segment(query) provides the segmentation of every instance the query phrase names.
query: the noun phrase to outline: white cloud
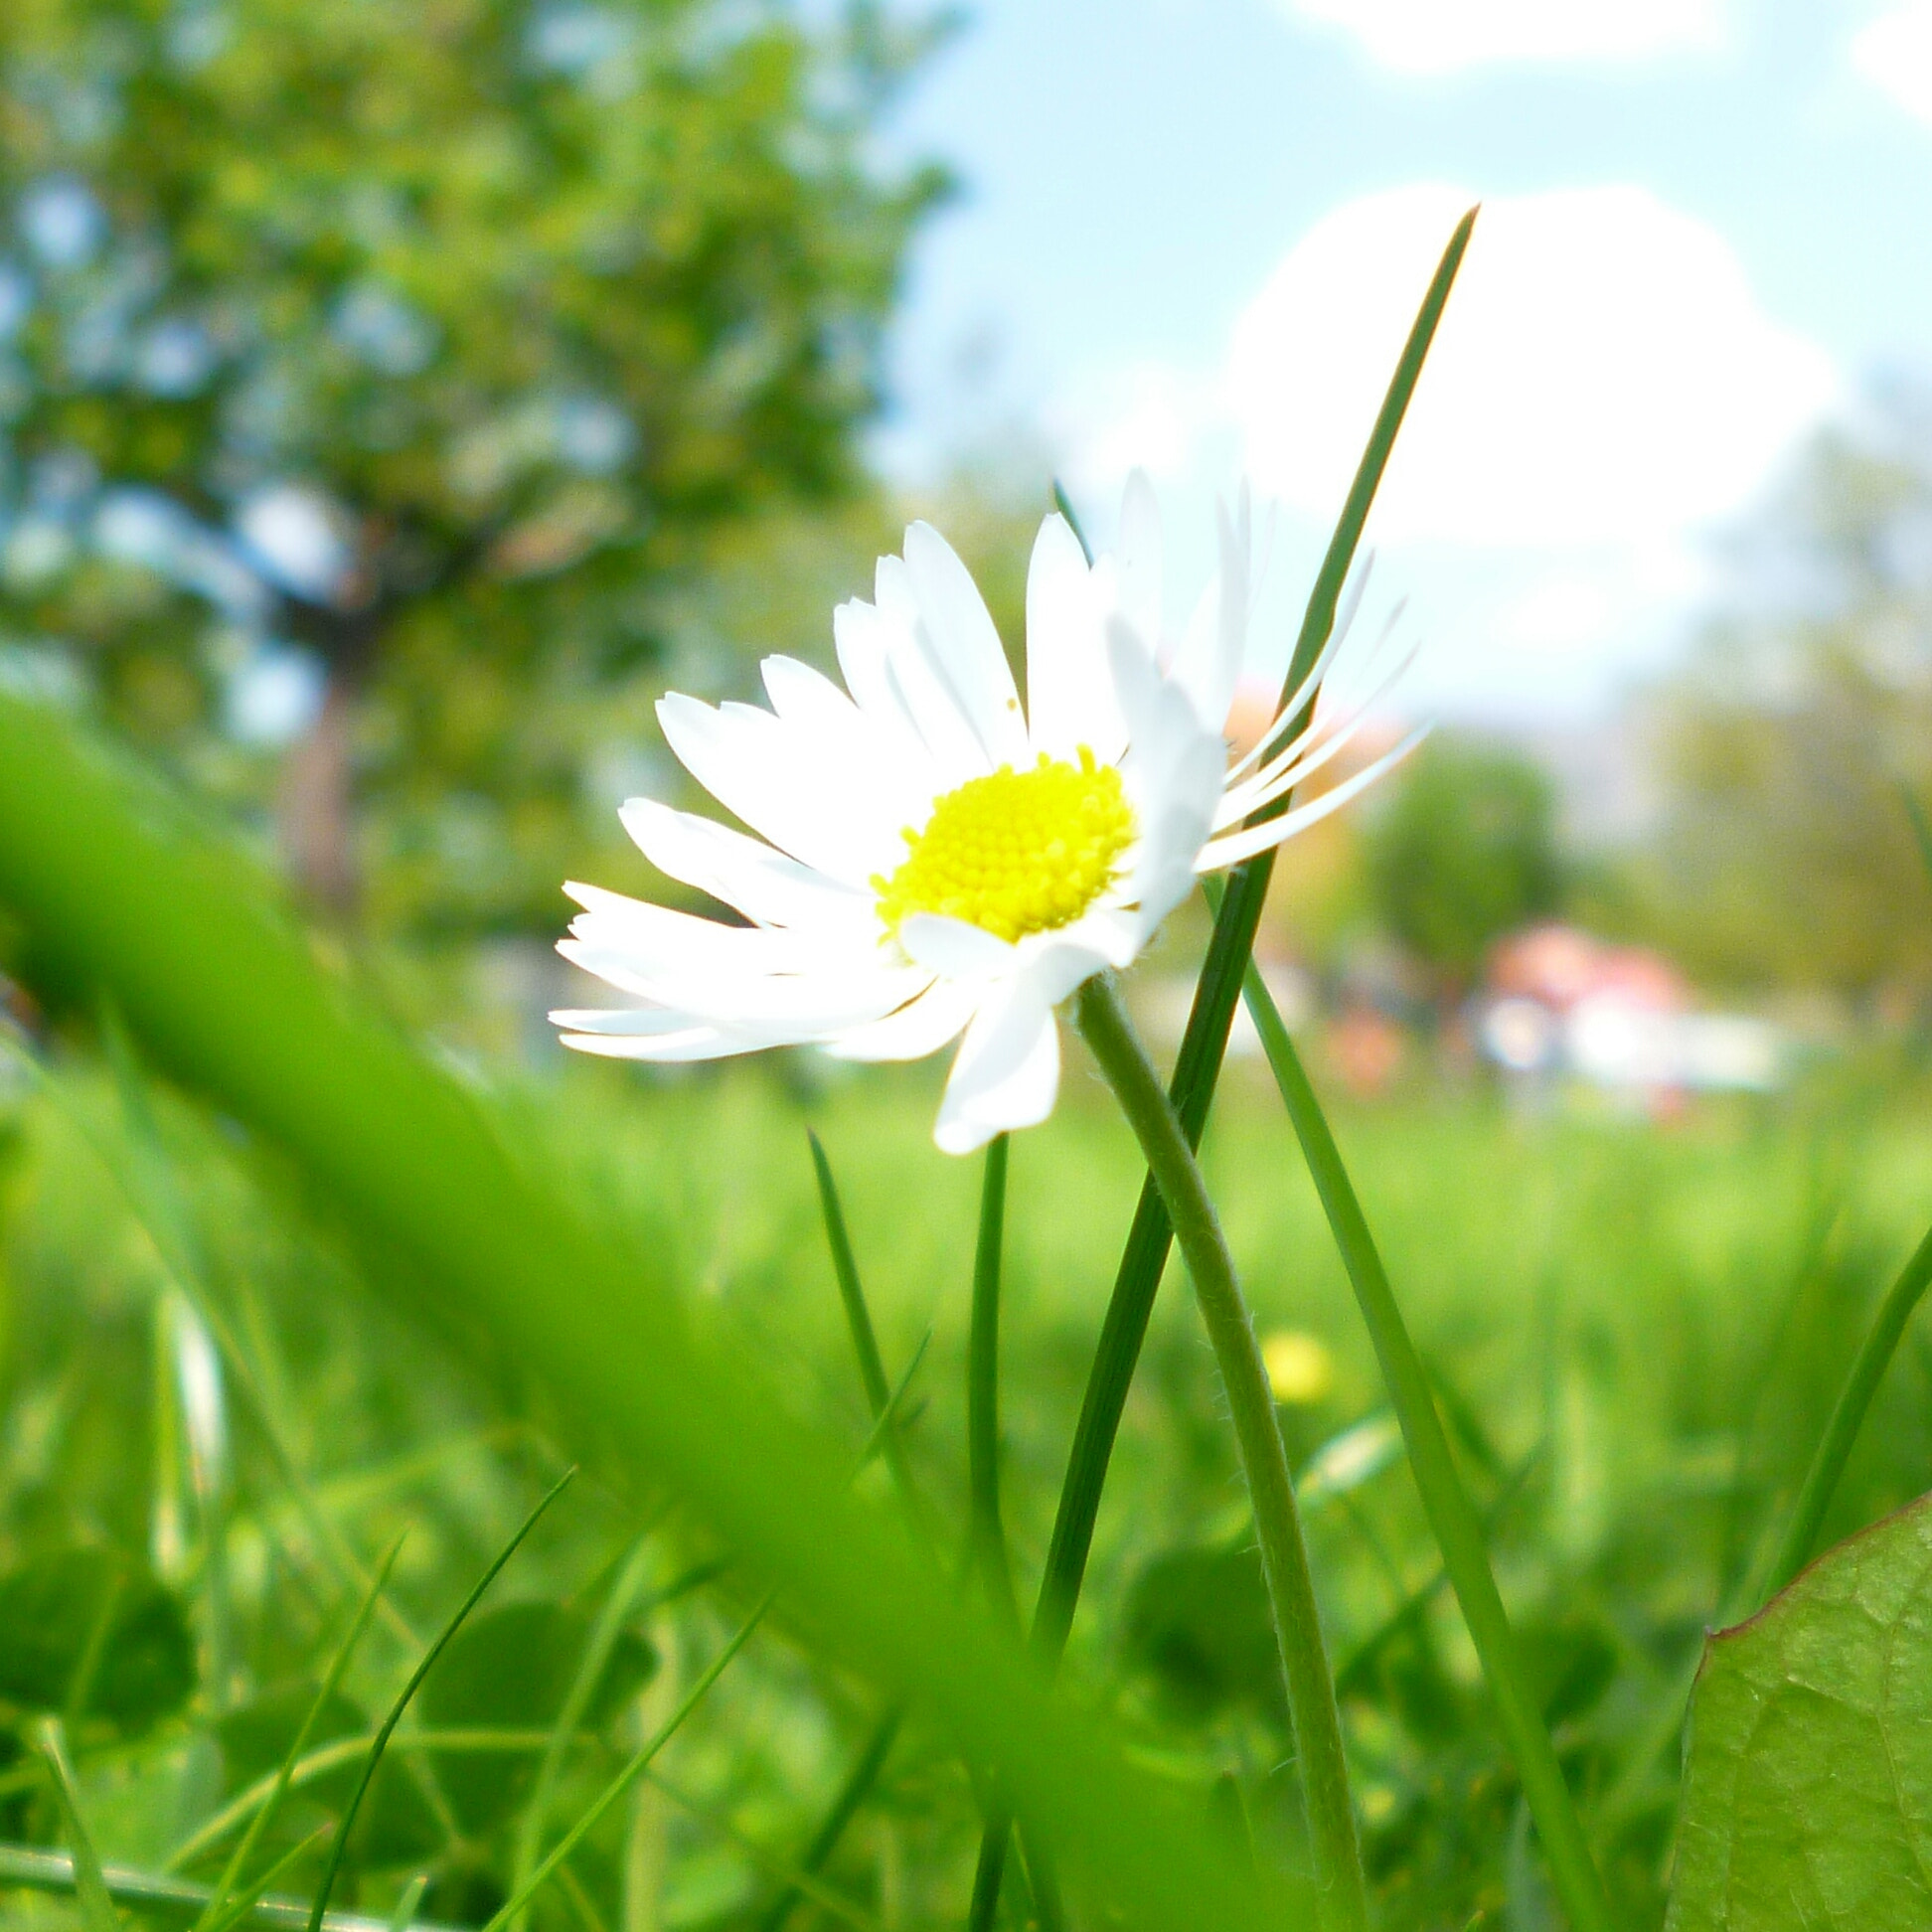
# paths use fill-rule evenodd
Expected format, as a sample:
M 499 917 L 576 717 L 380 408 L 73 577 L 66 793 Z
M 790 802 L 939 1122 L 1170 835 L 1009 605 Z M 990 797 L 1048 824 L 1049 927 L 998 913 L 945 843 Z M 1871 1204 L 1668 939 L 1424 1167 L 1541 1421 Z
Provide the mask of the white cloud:
M 1763 311 L 1734 252 L 1716 231 L 1635 187 L 1606 187 L 1500 198 L 1486 205 L 1368 527 L 1384 595 L 1405 592 L 1430 649 L 1408 689 L 1412 707 L 1443 712 L 1552 716 L 1600 711 L 1626 676 L 1661 664 L 1704 592 L 1701 537 L 1744 511 L 1842 392 L 1827 352 Z M 1423 290 L 1469 195 L 1445 185 L 1415 185 L 1351 202 L 1310 229 L 1234 320 L 1218 363 L 1191 372 L 1152 362 L 1086 373 L 1054 428 L 1076 496 L 1102 521 L 1131 463 L 1146 462 L 1173 503 L 1176 538 L 1202 548 L 1181 577 L 1206 570 L 1210 495 L 1242 469 L 1286 510 L 1283 595 L 1304 584 L 1344 496 Z M 1284 607 L 1271 627 L 1286 634 L 1294 612 Z
M 1290 12 L 1303 19 L 1336 26 L 1355 38 L 1376 63 L 1402 73 L 1434 76 L 1494 64 L 1539 65 L 1629 63 L 1665 53 L 1720 48 L 1729 37 L 1726 0 L 1284 0 Z
M 1853 38 L 1849 49 L 1852 70 L 1916 117 L 1932 123 L 1932 0 L 1909 0 L 1868 22 Z
M 1824 350 L 1765 315 L 1729 245 L 1710 228 L 1634 187 L 1605 187 L 1501 199 L 1485 207 L 1385 483 L 1376 519 L 1384 537 L 1495 545 L 1584 544 L 1643 539 L 1734 514 L 1751 498 L 1797 433 L 1820 417 L 1838 391 L 1837 371 Z M 1256 485 L 1317 516 L 1332 515 L 1344 492 L 1436 256 L 1469 197 L 1450 187 L 1423 184 L 1368 197 L 1331 214 L 1302 240 L 1234 323 L 1220 404 L 1241 429 Z

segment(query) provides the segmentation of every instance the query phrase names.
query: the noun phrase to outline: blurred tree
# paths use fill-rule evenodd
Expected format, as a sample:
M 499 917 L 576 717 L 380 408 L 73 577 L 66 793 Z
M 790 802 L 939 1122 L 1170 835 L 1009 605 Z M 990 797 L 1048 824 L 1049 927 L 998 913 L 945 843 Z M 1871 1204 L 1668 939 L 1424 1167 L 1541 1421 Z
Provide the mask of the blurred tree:
M 1492 941 L 1525 922 L 1556 911 L 1561 886 L 1554 787 L 1544 770 L 1518 754 L 1437 733 L 1400 770 L 1372 816 L 1364 819 L 1369 889 L 1381 920 L 1390 934 L 1433 974 L 1442 993 L 1454 995 L 1471 983 Z
M 279 779 L 282 834 L 296 876 L 316 899 L 394 923 L 464 930 L 556 921 L 556 887 L 585 790 L 649 719 L 642 671 L 663 653 L 667 605 L 744 519 L 849 494 L 859 482 L 854 433 L 876 406 L 879 348 L 910 230 L 943 185 L 931 170 L 881 171 L 872 138 L 893 87 L 931 36 L 890 27 L 863 0 L 821 32 L 779 5 L 719 0 L 9 0 L 0 20 L 0 430 L 6 452 L 0 572 L 17 636 L 57 644 L 120 721 L 219 783 L 260 782 L 263 744 L 294 736 Z
M 1782 489 L 1735 542 L 1729 598 L 1689 669 L 1654 695 L 1653 718 L 1663 791 L 1662 821 L 1642 878 L 1656 932 L 1695 974 L 1739 987 L 1824 986 L 1854 997 L 1932 976 L 1932 895 L 1901 795 L 1901 785 L 1932 806 L 1932 399 L 1896 389 L 1874 396 L 1855 419 L 1819 435 Z

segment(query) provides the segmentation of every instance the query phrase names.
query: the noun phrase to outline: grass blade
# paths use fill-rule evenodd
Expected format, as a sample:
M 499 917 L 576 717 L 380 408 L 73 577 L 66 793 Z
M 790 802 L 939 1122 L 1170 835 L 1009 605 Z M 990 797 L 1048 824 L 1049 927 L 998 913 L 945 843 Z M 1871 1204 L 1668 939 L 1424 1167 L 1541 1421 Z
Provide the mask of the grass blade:
M 210 1894 L 205 1886 L 124 1866 L 107 1864 L 100 1867 L 106 1891 L 115 1903 L 146 1917 L 188 1925 L 204 1907 Z M 71 1854 L 25 1846 L 0 1844 L 0 1885 L 62 1896 L 74 1896 L 77 1886 L 76 1864 Z M 303 1932 L 309 1912 L 308 1900 L 266 1894 L 255 1899 L 243 1916 L 247 1923 L 276 1932 Z M 412 1902 L 407 1918 L 389 1921 L 361 1914 L 332 1912 L 325 1917 L 323 1932 L 459 1932 L 463 1929 L 415 1919 Z M 419 1887 L 412 1896 L 419 1903 Z
M 797 1863 L 797 1872 L 816 1879 L 881 1776 L 903 1722 L 904 1707 L 895 1703 L 881 1714 L 821 1825 Z M 780 1932 L 794 1907 L 804 1894 L 797 1882 L 789 1880 L 758 1921 L 758 1932 Z
M 240 1891 L 227 1898 L 219 1912 L 207 1925 L 207 1932 L 227 1932 L 249 1915 L 260 1898 L 303 1857 L 327 1837 L 329 1829 L 325 1824 L 287 1851 Z
M 1750 1595 L 1753 1608 L 1789 1583 L 1809 1560 L 1829 1507 L 1873 1398 L 1907 1325 L 1932 1280 L 1932 1231 L 1928 1231 L 1886 1294 L 1858 1350 L 1810 1466 L 1785 1530 L 1765 1576 Z
M 1140 1194 L 1093 1362 L 1058 1506 L 1033 1625 L 1033 1647 L 1049 1668 L 1055 1667 L 1071 1629 L 1112 1448 L 1172 1240 L 1172 1228 L 1151 1174 Z M 1471 209 L 1454 230 L 1411 327 L 1312 588 L 1281 693 L 1284 702 L 1306 678 L 1328 640 L 1367 521 L 1462 261 L 1478 211 Z M 1171 1081 L 1170 1097 L 1191 1147 L 1199 1147 L 1223 1059 L 1231 1021 L 1272 872 L 1271 851 L 1233 870 L 1217 914 Z M 1055 498 L 1079 534 L 1070 506 L 1056 484 Z M 1264 814 L 1289 808 L 1286 796 Z
M 428 1649 L 390 1709 L 371 1744 L 356 1785 L 333 1838 L 323 1874 L 311 1908 L 307 1932 L 319 1932 L 333 1886 L 342 1862 L 351 1831 L 393 1732 L 430 1670 L 492 1583 L 540 1520 L 576 1474 L 574 1468 L 566 1471 L 537 1505 L 487 1568 Z
M 1490 1565 L 1483 1527 L 1457 1470 L 1425 1369 L 1416 1353 L 1338 1147 L 1259 970 L 1250 962 L 1245 973 L 1245 998 L 1372 1342 L 1408 1453 L 1410 1467 L 1479 1658 L 1561 1902 L 1575 1932 L 1609 1932 L 1613 1922 L 1601 1880 L 1531 1690 Z
M 757 1629 L 775 1599 L 776 1591 L 768 1591 L 658 1730 L 645 1741 L 586 1810 L 483 1928 L 483 1932 L 503 1932 L 616 1802 L 624 1795 L 695 1709 Z
M 886 1420 L 898 1406 L 888 1388 L 882 1355 L 859 1272 L 838 1188 L 822 1142 L 814 1131 L 808 1131 L 824 1225 L 849 1330 L 876 1432 L 885 1427 L 880 1443 L 908 1524 L 922 1542 L 925 1538 L 925 1511 L 895 1430 Z
M 330 1661 L 316 1694 L 275 1775 L 275 1781 L 264 1804 L 254 1814 L 218 1880 L 197 1923 L 196 1932 L 213 1932 L 218 1919 L 225 1921 L 224 1906 L 253 1851 L 278 1812 L 315 1728 L 335 1693 L 355 1650 L 365 1632 L 402 1546 L 400 1536 L 384 1559 L 349 1628 Z M 265 1878 L 257 1890 L 267 1889 Z
M 641 1595 L 649 1568 L 651 1530 L 639 1538 L 612 1584 L 593 1627 L 554 1726 L 518 1829 L 512 1875 L 513 1890 L 527 1880 L 539 1858 L 553 1801 L 567 1749 L 579 1726 L 625 1621 Z
M 1019 1618 L 1002 1520 L 999 1485 L 999 1313 L 1009 1137 L 1003 1134 L 990 1141 L 986 1153 L 974 1270 L 968 1364 L 968 1447 L 969 1489 L 976 1566 L 994 1615 L 1018 1632 Z
M 67 1753 L 65 1726 L 59 1717 L 48 1714 L 35 1727 L 35 1745 L 55 1787 L 71 1843 L 75 1887 L 85 1932 L 119 1932 L 119 1923 L 92 1841 L 82 1817 L 75 1775 Z

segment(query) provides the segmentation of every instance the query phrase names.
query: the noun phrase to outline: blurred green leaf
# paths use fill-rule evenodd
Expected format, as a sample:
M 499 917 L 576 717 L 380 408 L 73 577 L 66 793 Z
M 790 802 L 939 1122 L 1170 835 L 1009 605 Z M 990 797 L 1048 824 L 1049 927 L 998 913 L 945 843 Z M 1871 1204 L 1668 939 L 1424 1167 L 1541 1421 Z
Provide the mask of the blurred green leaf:
M 1810 1932 L 1814 1927 L 1898 1928 L 1932 1923 L 1932 1498 L 1910 1506 L 1826 1554 L 1749 1622 L 1710 1637 L 1692 1703 L 1669 1932 Z
M 125 1732 L 142 1732 L 186 1704 L 196 1686 L 196 1649 L 187 1612 L 181 1601 L 143 1566 L 117 1552 L 96 1548 L 74 1548 L 46 1553 L 0 1576 L 0 1700 L 29 1709 L 106 1719 Z M 77 1678 L 84 1672 L 86 1678 L 75 1710 Z

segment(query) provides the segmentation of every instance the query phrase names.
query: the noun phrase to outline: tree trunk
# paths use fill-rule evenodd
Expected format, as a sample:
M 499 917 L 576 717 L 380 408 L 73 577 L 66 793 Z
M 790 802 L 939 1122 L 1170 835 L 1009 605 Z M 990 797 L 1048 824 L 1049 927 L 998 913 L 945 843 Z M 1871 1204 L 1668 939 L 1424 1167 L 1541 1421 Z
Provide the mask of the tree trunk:
M 347 678 L 338 670 L 329 676 L 322 705 L 310 729 L 290 747 L 282 774 L 278 812 L 284 858 L 299 894 L 312 908 L 340 921 L 353 916 L 360 897 L 352 788 L 352 698 Z

